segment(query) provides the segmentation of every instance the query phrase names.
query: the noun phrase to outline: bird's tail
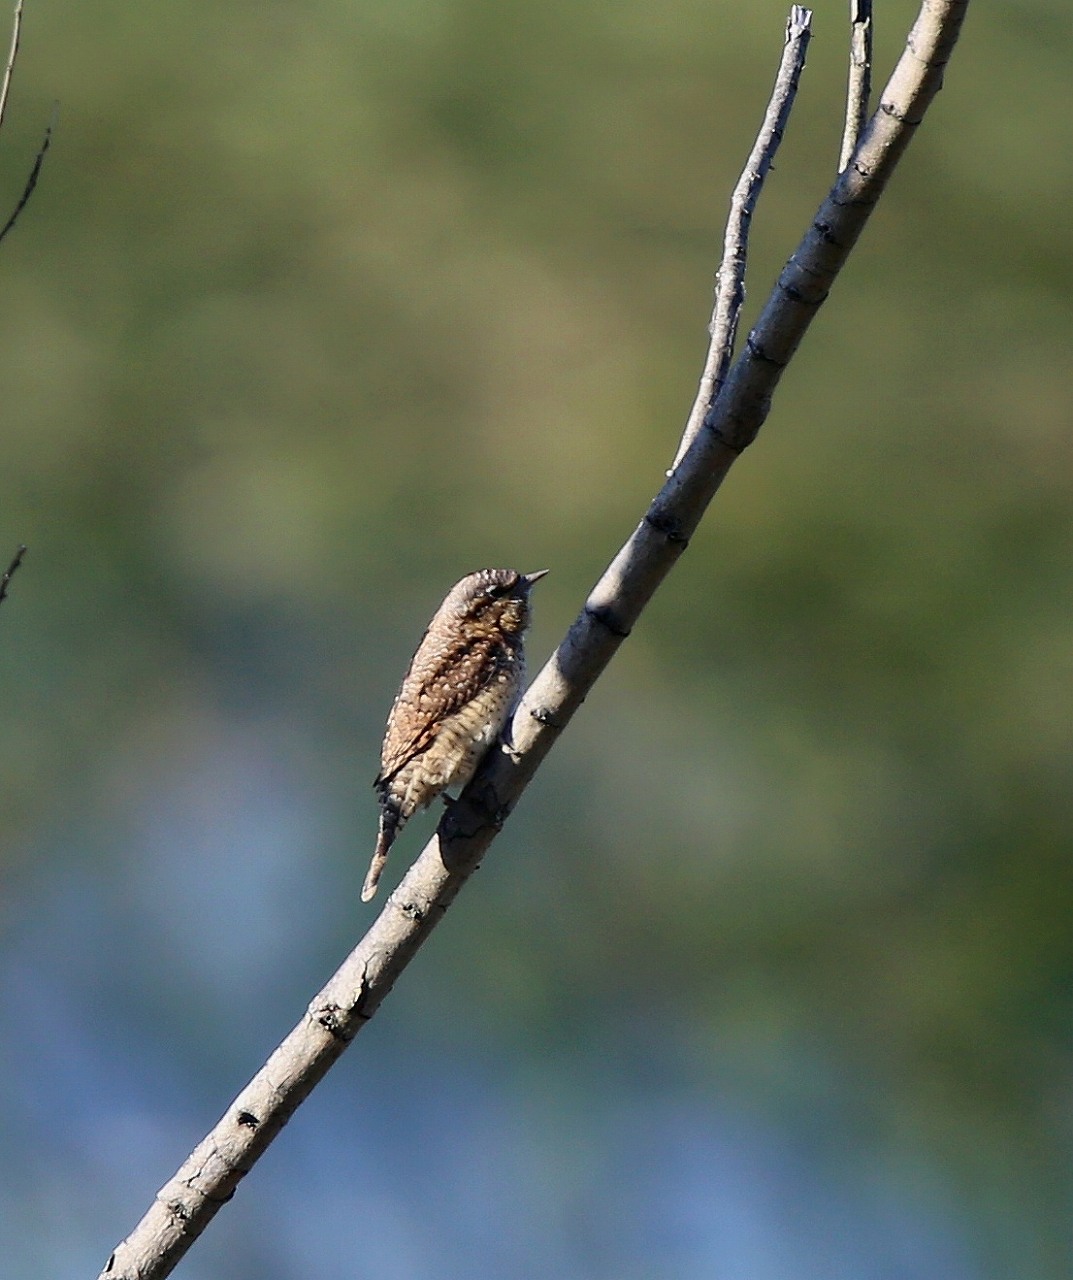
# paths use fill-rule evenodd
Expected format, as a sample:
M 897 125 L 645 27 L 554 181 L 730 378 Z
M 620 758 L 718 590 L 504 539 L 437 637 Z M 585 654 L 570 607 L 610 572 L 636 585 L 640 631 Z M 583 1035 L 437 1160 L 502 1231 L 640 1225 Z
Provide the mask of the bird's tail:
M 399 826 L 399 814 L 392 808 L 385 808 L 381 814 L 378 838 L 367 875 L 361 893 L 362 902 L 368 902 L 375 895 L 382 872 Z

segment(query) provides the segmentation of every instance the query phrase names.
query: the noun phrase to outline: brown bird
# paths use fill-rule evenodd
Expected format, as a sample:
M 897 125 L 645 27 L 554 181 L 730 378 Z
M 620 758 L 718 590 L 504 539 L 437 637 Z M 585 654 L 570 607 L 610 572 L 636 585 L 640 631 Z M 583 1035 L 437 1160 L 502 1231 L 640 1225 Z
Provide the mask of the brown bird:
M 380 772 L 375 781 L 381 809 L 378 839 L 361 895 L 364 902 L 373 898 L 392 843 L 406 821 L 451 786 L 461 789 L 471 779 L 483 754 L 502 732 L 522 693 L 525 671 L 523 637 L 530 620 L 529 590 L 548 570 L 523 575 L 509 569 L 484 569 L 466 576 L 452 588 L 431 621 L 415 653 L 389 714 L 382 750 Z

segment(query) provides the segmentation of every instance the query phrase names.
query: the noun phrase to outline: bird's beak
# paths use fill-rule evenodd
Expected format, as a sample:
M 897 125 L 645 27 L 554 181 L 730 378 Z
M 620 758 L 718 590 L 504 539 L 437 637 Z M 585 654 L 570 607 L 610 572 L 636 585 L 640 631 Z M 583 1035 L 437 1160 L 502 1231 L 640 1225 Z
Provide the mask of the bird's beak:
M 530 589 L 534 584 L 547 574 L 550 570 L 544 569 L 523 575 L 523 580 L 526 584 L 526 590 Z

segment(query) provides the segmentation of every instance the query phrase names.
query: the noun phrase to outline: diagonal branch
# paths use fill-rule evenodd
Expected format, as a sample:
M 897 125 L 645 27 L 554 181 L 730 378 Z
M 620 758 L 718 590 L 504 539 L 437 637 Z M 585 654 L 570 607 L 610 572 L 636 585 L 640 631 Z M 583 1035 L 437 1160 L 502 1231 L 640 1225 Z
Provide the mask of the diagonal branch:
M 158 1280 L 170 1272 L 302 1102 L 376 1010 L 482 858 L 549 750 L 683 551 L 723 478 L 766 419 L 777 383 L 855 243 L 895 167 L 942 82 L 943 71 L 958 36 L 969 0 L 924 0 L 907 45 L 861 142 L 854 165 L 840 176 L 787 265 L 717 400 L 706 410 L 701 429 L 630 538 L 597 583 L 561 644 L 529 689 L 512 723 L 511 744 L 491 751 L 477 775 L 386 903 L 361 942 L 311 1003 L 305 1015 L 156 1198 L 140 1223 L 109 1259 L 100 1280 Z
M 847 92 L 845 122 L 838 169 L 841 174 L 848 166 L 867 121 L 871 88 L 873 29 L 871 0 L 850 0 L 851 26 L 850 59 Z
M 23 191 L 12 213 L 0 230 L 0 242 L 11 231 L 29 200 L 36 186 L 45 157 L 51 144 L 57 111 L 54 107 L 52 118 L 46 128 L 44 138 L 39 148 Z
M 723 256 L 716 275 L 715 303 L 709 329 L 711 340 L 697 395 L 672 467 L 677 467 L 703 424 L 704 418 L 725 380 L 733 354 L 741 308 L 745 297 L 744 280 L 751 218 L 764 181 L 774 159 L 793 105 L 811 34 L 811 11 L 795 4 L 788 19 L 784 51 L 765 117 L 752 151 L 732 195 L 725 234 Z
M 6 598 L 12 577 L 21 564 L 27 549 L 26 545 L 20 545 L 5 572 L 0 577 L 0 603 Z

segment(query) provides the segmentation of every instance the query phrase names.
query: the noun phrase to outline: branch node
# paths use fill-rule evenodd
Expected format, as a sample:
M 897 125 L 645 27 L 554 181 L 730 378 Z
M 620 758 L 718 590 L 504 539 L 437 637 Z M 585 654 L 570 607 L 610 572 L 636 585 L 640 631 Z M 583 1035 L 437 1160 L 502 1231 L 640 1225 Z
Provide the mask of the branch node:
M 586 604 L 584 611 L 585 615 L 595 623 L 619 639 L 626 639 L 630 634 L 630 629 L 622 627 L 614 621 L 611 609 L 607 606 L 593 606 Z
M 644 520 L 647 525 L 677 548 L 683 550 L 689 545 L 689 536 L 682 532 L 681 525 L 668 511 L 659 510 L 654 503 L 645 514 Z
M 896 104 L 888 100 L 884 100 L 880 104 L 879 111 L 885 115 L 908 128 L 915 128 L 920 122 L 921 117 L 911 117 L 908 112 L 901 111 Z
M 353 1036 L 346 1031 L 346 1012 L 337 1003 L 330 1003 L 310 1012 L 312 1019 L 320 1026 L 334 1039 L 343 1044 L 348 1044 Z
M 182 1201 L 173 1198 L 165 1199 L 157 1198 L 166 1212 L 177 1221 L 185 1225 L 189 1220 L 190 1215 L 186 1206 Z
M 816 304 L 812 299 L 808 297 L 795 285 L 781 278 L 776 287 L 788 298 L 795 303 L 808 306 L 815 306 Z
M 819 238 L 826 244 L 830 245 L 837 248 L 842 248 L 841 243 L 829 224 L 819 219 L 815 219 L 812 225 Z
M 756 360 L 782 370 L 787 363 L 771 355 L 763 348 L 754 331 L 747 340 L 747 348 L 751 356 Z
M 543 704 L 527 708 L 528 714 L 538 723 L 543 726 L 556 731 L 561 731 L 563 726 L 558 722 L 552 710 Z

